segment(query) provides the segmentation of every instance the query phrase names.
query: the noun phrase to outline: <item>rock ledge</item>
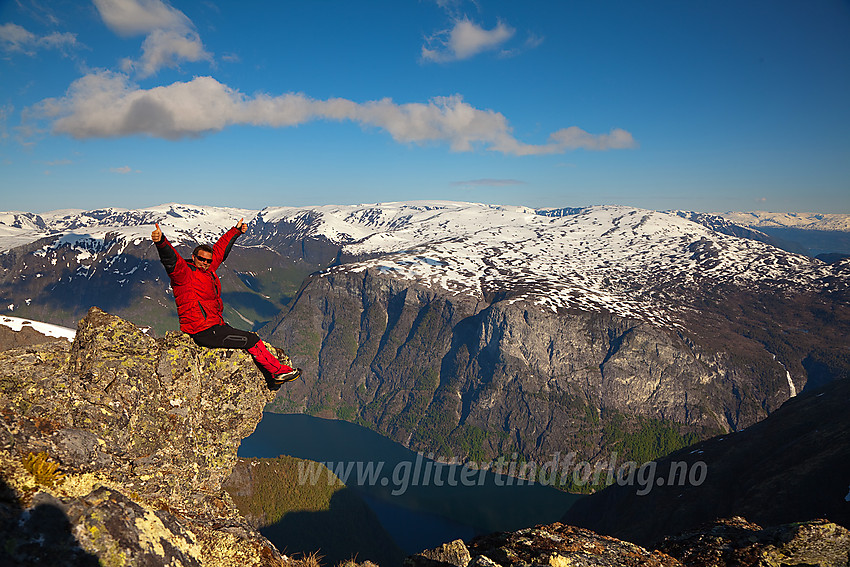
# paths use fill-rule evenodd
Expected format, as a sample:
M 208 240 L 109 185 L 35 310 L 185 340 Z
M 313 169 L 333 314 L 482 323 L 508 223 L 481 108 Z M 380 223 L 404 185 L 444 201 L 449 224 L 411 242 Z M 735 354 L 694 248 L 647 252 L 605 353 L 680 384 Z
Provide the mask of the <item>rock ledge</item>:
M 239 515 L 221 483 L 231 475 L 240 441 L 252 433 L 262 417 L 263 408 L 274 396 L 250 356 L 238 350 L 198 348 L 187 336 L 174 332 L 156 340 L 128 322 L 93 307 L 80 323 L 73 345 L 61 341 L 0 352 L 0 547 L 19 563 L 41 562 L 52 565 L 198 565 L 235 566 L 287 564 L 288 559 Z M 30 455 L 41 455 L 41 465 L 35 464 Z

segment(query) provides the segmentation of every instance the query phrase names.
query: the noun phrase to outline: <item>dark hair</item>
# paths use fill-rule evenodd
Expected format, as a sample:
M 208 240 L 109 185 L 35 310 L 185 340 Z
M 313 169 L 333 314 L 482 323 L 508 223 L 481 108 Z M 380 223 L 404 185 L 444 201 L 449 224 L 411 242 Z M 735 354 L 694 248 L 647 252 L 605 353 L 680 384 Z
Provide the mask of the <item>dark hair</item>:
M 213 248 L 210 246 L 206 244 L 201 244 L 203 245 L 199 245 L 194 249 L 193 254 L 193 256 L 197 256 L 198 251 L 204 251 L 213 254 Z

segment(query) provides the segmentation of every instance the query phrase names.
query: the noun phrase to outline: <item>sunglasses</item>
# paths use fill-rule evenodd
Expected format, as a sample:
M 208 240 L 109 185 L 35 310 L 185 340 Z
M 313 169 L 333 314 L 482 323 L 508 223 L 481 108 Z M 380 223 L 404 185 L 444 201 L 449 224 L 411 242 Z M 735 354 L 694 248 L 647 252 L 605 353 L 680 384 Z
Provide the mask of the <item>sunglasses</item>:
M 208 257 L 198 256 L 200 255 L 195 255 L 196 261 L 208 264 L 212 262 L 212 256 Z

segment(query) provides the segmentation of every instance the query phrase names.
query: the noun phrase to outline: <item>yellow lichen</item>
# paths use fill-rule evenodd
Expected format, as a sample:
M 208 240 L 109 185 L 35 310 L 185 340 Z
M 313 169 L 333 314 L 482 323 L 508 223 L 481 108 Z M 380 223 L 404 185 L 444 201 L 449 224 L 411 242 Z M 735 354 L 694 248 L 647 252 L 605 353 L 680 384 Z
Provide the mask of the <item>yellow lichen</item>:
M 165 553 L 162 545 L 163 541 L 167 542 L 190 557 L 199 560 L 202 552 L 201 545 L 195 542 L 195 534 L 186 528 L 186 538 L 175 537 L 175 534 L 168 530 L 156 514 L 150 510 L 145 510 L 145 516 L 134 519 L 139 539 L 139 544 L 146 552 L 151 553 L 159 557 L 163 557 Z
M 61 486 L 61 493 L 67 496 L 76 497 L 81 497 L 87 495 L 100 486 L 107 486 L 115 489 L 115 485 L 107 480 L 93 473 L 87 473 L 80 475 L 66 475 Z

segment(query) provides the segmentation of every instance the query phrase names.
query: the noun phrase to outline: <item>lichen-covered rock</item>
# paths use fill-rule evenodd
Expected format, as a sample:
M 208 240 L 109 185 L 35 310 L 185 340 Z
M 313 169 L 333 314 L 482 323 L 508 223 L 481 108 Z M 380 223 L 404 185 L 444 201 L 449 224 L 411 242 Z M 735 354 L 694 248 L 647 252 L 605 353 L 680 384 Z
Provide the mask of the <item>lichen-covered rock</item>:
M 422 567 L 426 565 L 450 565 L 454 567 L 466 567 L 472 559 L 469 550 L 462 540 L 455 540 L 430 550 L 426 550 L 415 556 L 415 558 L 405 564 L 412 564 Z
M 561 567 L 620 566 L 677 567 L 682 565 L 679 561 L 661 552 L 647 550 L 634 544 L 597 534 L 588 530 L 558 523 L 510 532 L 503 532 L 477 537 L 464 547 L 466 554 L 458 551 L 458 542 L 453 542 L 450 550 L 437 548 L 405 559 L 405 567 L 447 567 L 451 565 L 458 567 L 499 567 L 540 566 Z M 466 563 L 460 564 L 452 561 L 465 555 L 469 558 Z
M 634 544 L 588 530 L 559 523 L 477 537 L 467 544 L 459 540 L 405 559 L 405 567 L 528 567 L 532 566 L 571 567 L 611 566 L 764 567 L 805 566 L 850 567 L 850 531 L 826 520 L 820 520 L 763 528 L 739 516 L 715 522 L 667 539 L 657 550 L 649 550 Z
M 0 549 L 11 550 L 25 562 L 37 556 L 39 540 L 50 548 L 51 542 L 75 557 L 97 557 L 103 565 L 281 565 L 286 559 L 241 517 L 221 484 L 231 474 L 239 444 L 261 421 L 263 408 L 275 395 L 249 355 L 239 350 L 198 348 L 187 336 L 172 332 L 160 339 L 150 337 L 130 323 L 93 307 L 80 324 L 73 346 L 63 341 L 0 352 L 0 469 L 6 490 L 0 492 Z M 67 534 L 52 537 L 20 530 L 35 511 L 49 509 L 56 518 L 65 517 Z M 59 466 L 60 476 L 49 478 L 50 471 L 27 470 L 24 464 L 29 454 L 43 454 Z
M 665 540 L 660 548 L 689 566 L 696 567 L 768 567 L 816 565 L 823 567 L 845 567 L 850 565 L 850 531 L 836 524 L 823 520 L 764 528 L 738 516 L 716 522 Z

